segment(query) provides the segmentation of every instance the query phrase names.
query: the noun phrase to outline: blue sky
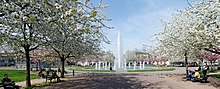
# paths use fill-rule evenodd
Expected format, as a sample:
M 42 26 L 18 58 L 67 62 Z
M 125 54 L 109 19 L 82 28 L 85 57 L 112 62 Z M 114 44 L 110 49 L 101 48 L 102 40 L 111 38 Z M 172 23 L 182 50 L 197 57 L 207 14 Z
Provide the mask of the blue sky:
M 121 35 L 122 45 L 124 54 L 127 50 L 142 49 L 144 45 L 155 46 L 155 40 L 154 35 L 162 30 L 163 30 L 163 26 L 161 23 L 161 19 L 165 20 L 166 21 L 171 21 L 171 14 L 177 10 L 183 10 L 187 7 L 189 6 L 187 2 L 187 0 L 103 0 L 104 4 L 106 4 L 110 6 L 104 10 L 105 13 L 112 21 L 106 23 L 110 26 L 114 27 L 114 29 L 109 30 L 105 31 L 105 33 L 110 41 L 111 41 L 111 44 L 103 44 L 104 48 L 104 50 L 109 50 L 114 53 L 114 50 L 116 50 L 117 31 L 120 31 Z M 188 0 L 191 2 L 194 0 Z

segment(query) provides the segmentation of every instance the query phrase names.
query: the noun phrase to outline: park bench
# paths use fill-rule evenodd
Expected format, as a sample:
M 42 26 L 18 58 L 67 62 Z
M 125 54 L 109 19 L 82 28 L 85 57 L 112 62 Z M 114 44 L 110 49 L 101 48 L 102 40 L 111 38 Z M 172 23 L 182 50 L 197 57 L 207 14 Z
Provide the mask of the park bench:
M 198 77 L 193 76 L 196 73 L 194 71 L 191 71 L 189 70 L 189 74 L 186 76 L 187 80 L 191 80 L 193 82 L 199 81 L 199 82 L 207 82 L 208 76 L 207 76 L 207 70 L 208 68 L 204 70 L 200 71 L 202 69 L 194 70 L 197 71 L 197 73 L 199 73 L 199 75 L 200 77 L 198 78 Z M 199 72 L 198 71 L 199 71 Z M 197 76 L 198 76 L 198 75 Z
M 206 76 L 208 75 L 204 76 L 202 74 L 200 78 L 192 77 L 191 80 L 193 82 L 199 81 L 200 82 L 207 82 L 208 77 Z
M 46 83 L 49 79 L 50 81 L 50 82 L 54 79 L 56 79 L 57 82 L 61 81 L 60 80 L 60 78 L 55 76 L 49 76 L 51 75 L 47 76 L 46 77 Z

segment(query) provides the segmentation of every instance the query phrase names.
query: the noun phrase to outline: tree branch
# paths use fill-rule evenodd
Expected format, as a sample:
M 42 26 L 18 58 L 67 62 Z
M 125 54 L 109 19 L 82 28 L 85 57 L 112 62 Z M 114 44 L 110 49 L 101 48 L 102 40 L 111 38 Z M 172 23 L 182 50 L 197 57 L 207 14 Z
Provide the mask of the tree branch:
M 187 0 L 188 5 L 191 7 L 192 7 L 192 6 L 189 1 L 190 0 Z
M 40 46 L 38 45 L 34 47 L 29 49 L 31 51 L 36 49 Z
M 68 58 L 73 57 L 77 57 L 73 55 L 70 56 L 66 57 Z
M 209 48 L 204 48 L 204 50 L 208 51 L 213 53 L 220 54 L 220 51 L 208 49 Z
M 0 17 L 3 17 L 5 14 L 4 13 L 0 13 Z
M 70 52 L 69 52 L 65 59 L 67 58 L 74 57 L 76 56 L 73 55 L 69 55 L 72 53 Z
M 51 45 L 50 45 L 52 49 L 56 52 L 57 52 L 58 56 L 61 57 L 62 57 L 59 51 Z

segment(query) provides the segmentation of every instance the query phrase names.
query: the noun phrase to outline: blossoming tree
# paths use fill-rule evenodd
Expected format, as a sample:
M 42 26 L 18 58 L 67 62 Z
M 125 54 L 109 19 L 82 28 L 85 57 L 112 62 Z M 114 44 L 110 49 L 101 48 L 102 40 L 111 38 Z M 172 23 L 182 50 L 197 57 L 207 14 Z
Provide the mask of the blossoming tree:
M 101 41 L 107 41 L 107 40 L 100 30 L 105 27 L 108 28 L 103 22 L 110 19 L 105 18 L 105 15 L 100 11 L 107 6 L 104 6 L 101 2 L 98 6 L 94 6 L 89 0 L 85 0 L 85 2 L 80 1 L 76 0 L 0 0 L 0 34 L 1 40 L 11 45 L 11 46 L 15 46 L 22 50 L 25 54 L 26 58 L 27 69 L 26 85 L 31 87 L 30 76 L 30 51 L 34 50 L 43 45 L 49 47 L 49 49 L 53 49 L 57 54 L 56 56 L 60 58 L 62 63 L 62 77 L 64 77 L 64 62 L 67 58 L 79 56 L 83 54 L 87 54 L 96 52 L 99 50 L 99 46 Z
M 49 9 L 51 10 L 50 14 L 49 14 L 47 22 L 45 22 L 44 29 L 47 29 L 43 31 L 42 32 L 47 43 L 49 48 L 53 49 L 56 53 L 57 57 L 61 60 L 62 64 L 61 71 L 62 69 L 61 76 L 62 77 L 64 77 L 64 65 L 66 58 L 76 57 L 74 58 L 79 57 L 83 55 L 90 54 L 94 54 L 99 52 L 100 48 L 100 43 L 104 41 L 108 43 L 108 41 L 101 31 L 103 29 L 107 29 L 111 28 L 107 26 L 103 23 L 110 20 L 106 17 L 102 11 L 103 8 L 107 7 L 101 3 L 101 1 L 99 5 L 95 6 L 89 0 L 85 0 L 85 2 L 74 0 L 55 0 L 47 3 L 51 4 L 50 5 Z
M 220 41 L 219 34 L 219 23 L 220 21 L 219 16 L 220 12 L 219 11 L 220 6 L 219 8 L 220 3 L 219 0 L 203 0 L 205 1 L 196 2 L 192 4 L 190 4 L 190 6 L 184 10 L 179 12 L 173 16 L 173 21 L 169 23 L 168 22 L 164 22 L 165 30 L 162 32 L 158 34 L 158 38 L 162 47 L 165 47 L 167 51 L 172 52 L 180 54 L 184 54 L 186 62 L 187 62 L 187 54 L 189 57 L 189 54 L 196 52 L 194 51 L 202 50 L 206 50 L 215 53 L 219 53 L 219 45 L 218 45 Z

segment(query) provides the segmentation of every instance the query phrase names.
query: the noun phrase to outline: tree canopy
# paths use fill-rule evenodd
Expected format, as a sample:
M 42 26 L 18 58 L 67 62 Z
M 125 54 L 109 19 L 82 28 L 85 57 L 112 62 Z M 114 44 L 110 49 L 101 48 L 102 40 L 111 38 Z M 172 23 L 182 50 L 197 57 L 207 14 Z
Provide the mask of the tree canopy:
M 166 54 L 167 53 L 173 52 L 170 54 L 183 54 L 184 51 L 187 50 L 191 53 L 194 53 L 195 51 L 202 50 L 207 50 L 212 51 L 217 53 L 217 52 L 219 48 L 219 39 L 220 41 L 219 34 L 219 13 L 220 15 L 219 9 L 220 4 L 219 0 L 203 0 L 205 1 L 196 2 L 192 4 L 189 5 L 191 6 L 182 11 L 177 11 L 179 12 L 173 15 L 173 20 L 170 22 L 163 22 L 165 28 L 161 33 L 157 34 L 157 36 L 160 42 L 160 47 L 162 47 Z
M 85 54 L 89 54 L 96 53 L 99 49 L 101 41 L 108 42 L 107 38 L 103 35 L 101 30 L 105 28 L 108 29 L 111 27 L 106 26 L 104 22 L 109 20 L 101 10 L 107 7 L 101 3 L 102 0 L 96 5 L 91 2 L 92 1 L 87 0 L 83 1 L 79 0 L 4 0 L 0 2 L 0 24 L 1 40 L 12 46 L 16 46 L 20 50 L 24 52 L 26 56 L 27 69 L 27 86 L 31 86 L 30 79 L 30 51 L 31 51 L 43 46 L 54 50 L 63 63 L 62 74 L 64 74 L 64 62 L 67 58 L 72 57 L 76 57 Z

